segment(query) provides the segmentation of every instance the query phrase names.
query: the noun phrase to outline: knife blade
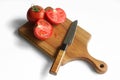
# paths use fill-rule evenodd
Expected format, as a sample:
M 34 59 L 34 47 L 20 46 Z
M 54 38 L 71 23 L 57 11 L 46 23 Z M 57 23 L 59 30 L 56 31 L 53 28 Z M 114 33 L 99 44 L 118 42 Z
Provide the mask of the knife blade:
M 51 75 L 52 74 L 55 74 L 56 75 L 60 66 L 64 56 L 67 48 L 69 44 L 70 45 L 71 44 L 74 38 L 75 32 L 76 32 L 77 22 L 78 22 L 76 19 L 75 21 L 71 23 L 69 29 L 63 42 L 57 55 L 54 61 L 50 70 Z

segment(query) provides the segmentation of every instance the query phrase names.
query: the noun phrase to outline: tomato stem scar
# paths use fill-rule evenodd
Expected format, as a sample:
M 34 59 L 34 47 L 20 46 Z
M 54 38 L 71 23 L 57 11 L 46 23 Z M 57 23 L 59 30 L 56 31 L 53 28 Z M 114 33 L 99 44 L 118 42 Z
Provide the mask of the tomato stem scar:
M 36 6 L 32 6 L 32 10 L 36 12 L 39 12 L 39 10 Z

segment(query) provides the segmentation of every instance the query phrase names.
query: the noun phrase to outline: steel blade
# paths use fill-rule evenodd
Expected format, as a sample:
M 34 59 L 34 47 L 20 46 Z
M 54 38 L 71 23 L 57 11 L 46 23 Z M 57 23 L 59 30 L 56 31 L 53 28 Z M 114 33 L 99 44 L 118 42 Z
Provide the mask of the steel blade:
M 71 44 L 73 39 L 74 39 L 74 34 L 75 34 L 78 21 L 76 19 L 75 21 L 71 23 L 69 29 L 63 42 L 63 44 Z

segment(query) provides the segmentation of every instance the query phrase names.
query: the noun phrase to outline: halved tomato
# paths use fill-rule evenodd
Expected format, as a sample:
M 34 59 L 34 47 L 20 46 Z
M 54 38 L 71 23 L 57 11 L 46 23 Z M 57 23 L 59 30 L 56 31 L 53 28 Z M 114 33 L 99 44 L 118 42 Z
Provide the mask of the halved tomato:
M 46 10 L 45 14 L 47 19 L 49 19 L 47 20 L 53 24 L 57 24 L 62 23 L 66 20 L 66 14 L 64 10 L 60 8 L 55 8 L 57 9 L 50 9 Z
M 34 32 L 35 37 L 41 40 L 44 40 L 48 38 L 52 35 L 53 28 L 51 24 L 45 20 L 43 19 L 39 19 L 36 23 L 35 25 Z
M 30 7 L 27 12 L 27 18 L 29 22 L 35 23 L 37 20 L 45 18 L 44 17 L 45 11 L 41 6 L 35 5 L 31 7 Z

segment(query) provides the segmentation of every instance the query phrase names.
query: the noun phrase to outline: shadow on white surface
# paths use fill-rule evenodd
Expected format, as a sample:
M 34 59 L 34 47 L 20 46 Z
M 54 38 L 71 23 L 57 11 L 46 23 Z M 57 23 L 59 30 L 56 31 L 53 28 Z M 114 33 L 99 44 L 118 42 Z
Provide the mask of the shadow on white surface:
M 26 41 L 21 37 L 20 36 L 18 32 L 19 27 L 26 23 L 27 21 L 27 20 L 20 18 L 16 19 L 13 19 L 10 24 L 12 29 L 13 31 L 14 29 L 13 33 L 16 38 L 17 36 L 16 43 L 15 45 L 22 48 L 26 48 L 30 45 L 26 44 Z
M 16 47 L 17 46 L 21 48 L 25 48 L 26 49 L 28 47 L 32 47 L 34 51 L 35 49 L 36 53 L 40 54 L 38 55 L 44 57 L 46 59 L 47 65 L 45 62 L 45 66 L 42 66 L 43 67 L 42 71 L 40 71 L 40 76 L 41 74 L 44 78 L 48 73 L 49 71 L 48 70 L 50 69 L 52 61 L 50 57 L 49 56 L 44 53 L 46 52 L 42 52 L 44 51 L 38 49 L 33 45 L 31 44 L 25 39 L 21 36 L 19 35 L 18 30 L 20 27 L 21 26 L 27 22 L 27 20 L 18 18 L 19 19 L 14 19 L 11 23 L 12 29 L 13 27 L 15 37 L 17 37 L 18 38 L 16 43 Z M 40 66 L 40 67 L 41 67 L 41 66 Z

